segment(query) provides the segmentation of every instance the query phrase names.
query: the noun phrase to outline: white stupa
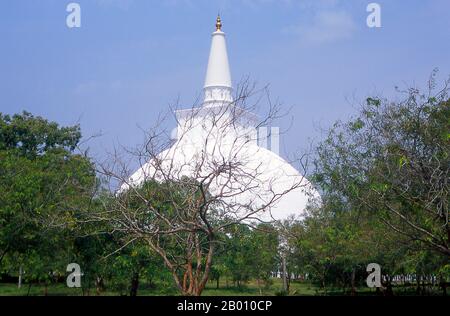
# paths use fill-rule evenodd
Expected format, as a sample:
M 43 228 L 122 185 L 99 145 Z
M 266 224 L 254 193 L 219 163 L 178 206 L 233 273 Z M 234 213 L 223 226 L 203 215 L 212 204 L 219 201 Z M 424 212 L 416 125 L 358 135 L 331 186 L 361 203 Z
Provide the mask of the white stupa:
M 300 174 L 296 169 L 275 153 L 258 145 L 256 126 L 257 116 L 242 109 L 233 99 L 233 92 L 225 38 L 220 17 L 217 18 L 216 30 L 212 35 L 212 41 L 204 89 L 204 101 L 200 107 L 176 111 L 177 127 L 172 146 L 151 159 L 134 173 L 127 182 L 122 185 L 121 190 L 126 190 L 131 186 L 137 186 L 148 179 L 167 180 L 179 180 L 186 176 L 208 184 L 208 190 L 214 196 L 220 196 L 218 205 L 222 202 L 224 215 L 233 216 L 238 219 L 267 221 L 282 220 L 291 217 L 301 217 L 307 205 L 311 192 L 317 196 L 307 179 Z

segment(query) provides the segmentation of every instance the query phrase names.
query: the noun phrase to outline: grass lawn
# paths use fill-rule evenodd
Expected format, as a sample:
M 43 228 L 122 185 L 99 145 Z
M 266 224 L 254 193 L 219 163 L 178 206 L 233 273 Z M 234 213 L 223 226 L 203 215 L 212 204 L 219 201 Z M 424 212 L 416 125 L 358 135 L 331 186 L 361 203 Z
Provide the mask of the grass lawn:
M 224 280 L 220 282 L 220 286 L 217 290 L 215 282 L 209 282 L 203 293 L 204 296 L 273 296 L 278 294 L 282 287 L 282 281 L 279 279 L 273 279 L 273 284 L 266 288 L 263 284 L 259 285 L 256 281 L 251 281 L 240 287 L 236 287 L 231 285 L 227 287 Z M 19 289 L 16 284 L 8 283 L 0 283 L 0 296 L 41 296 L 45 294 L 45 289 L 43 285 L 33 284 L 30 288 L 29 284 L 25 284 Z M 84 294 L 81 289 L 73 288 L 69 288 L 62 283 L 48 285 L 47 292 L 49 296 L 80 296 Z M 291 282 L 290 295 L 320 295 L 318 288 L 305 282 Z M 142 296 L 167 295 L 177 295 L 176 289 L 164 289 L 158 288 L 154 289 L 146 288 L 144 284 L 139 290 L 138 294 Z M 116 292 L 107 291 L 101 293 L 102 296 L 119 295 L 121 294 Z M 92 289 L 89 294 L 96 296 L 95 289 Z M 342 294 L 343 291 L 334 293 L 335 294 Z M 365 289 L 366 293 L 369 290 Z
M 209 282 L 202 295 L 207 296 L 274 296 L 279 294 L 282 287 L 282 279 L 273 279 L 272 285 L 266 287 L 253 280 L 240 287 L 234 287 L 230 281 L 228 288 L 225 280 L 221 281 L 219 289 L 216 288 L 216 282 Z M 25 284 L 19 289 L 16 284 L 8 283 L 0 283 L 0 296 L 44 296 L 45 290 L 44 285 L 33 284 L 30 288 L 29 284 Z M 298 296 L 317 295 L 325 294 L 315 286 L 305 282 L 291 282 L 290 291 L 290 295 Z M 63 283 L 48 285 L 47 292 L 49 296 L 79 296 L 83 295 L 82 289 L 76 288 L 69 288 Z M 177 295 L 176 289 L 164 289 L 160 287 L 152 288 L 147 288 L 144 282 L 139 290 L 138 295 L 143 296 L 168 295 Z M 367 295 L 373 294 L 373 290 L 366 288 L 359 288 L 358 293 Z M 332 289 L 327 292 L 328 295 L 343 295 L 342 290 Z M 121 295 L 117 292 L 106 291 L 101 293 L 102 296 Z M 96 295 L 95 289 L 92 289 L 88 295 Z
M 254 280 L 252 280 L 240 288 L 232 286 L 226 287 L 226 280 L 221 281 L 219 289 L 216 288 L 216 282 L 210 282 L 207 286 L 203 293 L 204 296 L 267 296 L 273 296 L 280 292 L 282 288 L 282 279 L 273 279 L 273 284 L 266 288 L 263 284 L 258 285 L 258 283 Z M 290 295 L 316 295 L 316 287 L 313 286 L 307 283 L 291 282 L 290 289 Z

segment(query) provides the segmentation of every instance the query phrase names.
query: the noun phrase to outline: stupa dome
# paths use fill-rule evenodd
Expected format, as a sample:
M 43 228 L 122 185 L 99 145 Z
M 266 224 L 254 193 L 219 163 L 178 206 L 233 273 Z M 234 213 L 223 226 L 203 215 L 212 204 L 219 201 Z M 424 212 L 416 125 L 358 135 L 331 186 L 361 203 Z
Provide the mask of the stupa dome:
M 298 218 L 302 216 L 310 199 L 319 197 L 307 179 L 289 163 L 274 152 L 258 145 L 256 125 L 256 115 L 243 110 L 233 102 L 231 78 L 225 36 L 222 30 L 222 23 L 218 17 L 215 31 L 212 35 L 212 41 L 204 88 L 204 100 L 201 107 L 176 111 L 178 127 L 172 136 L 174 140 L 172 146 L 151 159 L 134 173 L 126 184 L 122 185 L 121 190 L 125 190 L 130 186 L 137 186 L 150 179 L 179 181 L 184 177 L 194 178 L 200 181 L 212 180 L 208 185 L 209 192 L 220 197 L 227 209 L 222 212 L 237 219 L 245 217 L 246 221 L 258 220 L 265 221 L 282 220 L 292 216 Z M 223 169 L 229 168 L 240 172 L 223 172 L 218 176 L 214 177 L 210 175 L 218 171 L 218 166 Z

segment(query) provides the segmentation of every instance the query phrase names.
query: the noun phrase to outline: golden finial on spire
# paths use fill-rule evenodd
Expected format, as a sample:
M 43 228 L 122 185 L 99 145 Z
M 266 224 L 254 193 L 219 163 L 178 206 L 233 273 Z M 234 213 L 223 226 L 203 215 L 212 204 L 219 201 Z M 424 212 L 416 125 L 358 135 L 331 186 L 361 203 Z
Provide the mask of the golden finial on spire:
M 222 24 L 220 16 L 220 14 L 218 14 L 216 21 L 216 31 L 221 31 Z

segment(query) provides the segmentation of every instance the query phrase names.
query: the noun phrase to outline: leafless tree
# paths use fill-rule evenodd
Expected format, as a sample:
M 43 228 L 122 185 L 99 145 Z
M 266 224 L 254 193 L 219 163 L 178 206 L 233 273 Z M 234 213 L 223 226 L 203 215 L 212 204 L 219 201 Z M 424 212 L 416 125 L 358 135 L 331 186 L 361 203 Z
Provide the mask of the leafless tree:
M 265 218 L 270 218 L 271 207 L 288 193 L 306 186 L 303 177 L 293 176 L 286 182 L 286 174 L 282 183 L 280 173 L 260 158 L 264 149 L 257 146 L 257 130 L 259 126 L 268 125 L 282 115 L 279 104 L 272 102 L 267 87 L 259 90 L 247 80 L 238 86 L 233 102 L 224 102 L 197 106 L 198 102 L 188 110 L 174 110 L 174 118 L 178 126 L 175 137 L 165 128 L 170 120 L 170 115 L 162 115 L 155 126 L 146 132 L 146 142 L 142 147 L 122 153 L 115 151 L 107 161 L 99 164 L 99 171 L 113 187 L 114 197 L 105 201 L 102 211 L 89 213 L 83 221 L 93 223 L 107 223 L 99 226 L 111 233 L 119 233 L 123 238 L 123 247 L 137 240 L 144 241 L 150 249 L 160 256 L 171 273 L 178 289 L 184 295 L 201 295 L 207 282 L 213 260 L 218 235 L 232 225 L 243 224 L 250 225 Z M 261 110 L 263 103 L 267 112 L 261 120 L 252 113 Z M 297 163 L 305 170 L 304 156 L 290 163 Z M 133 174 L 129 166 L 139 162 L 138 171 Z

